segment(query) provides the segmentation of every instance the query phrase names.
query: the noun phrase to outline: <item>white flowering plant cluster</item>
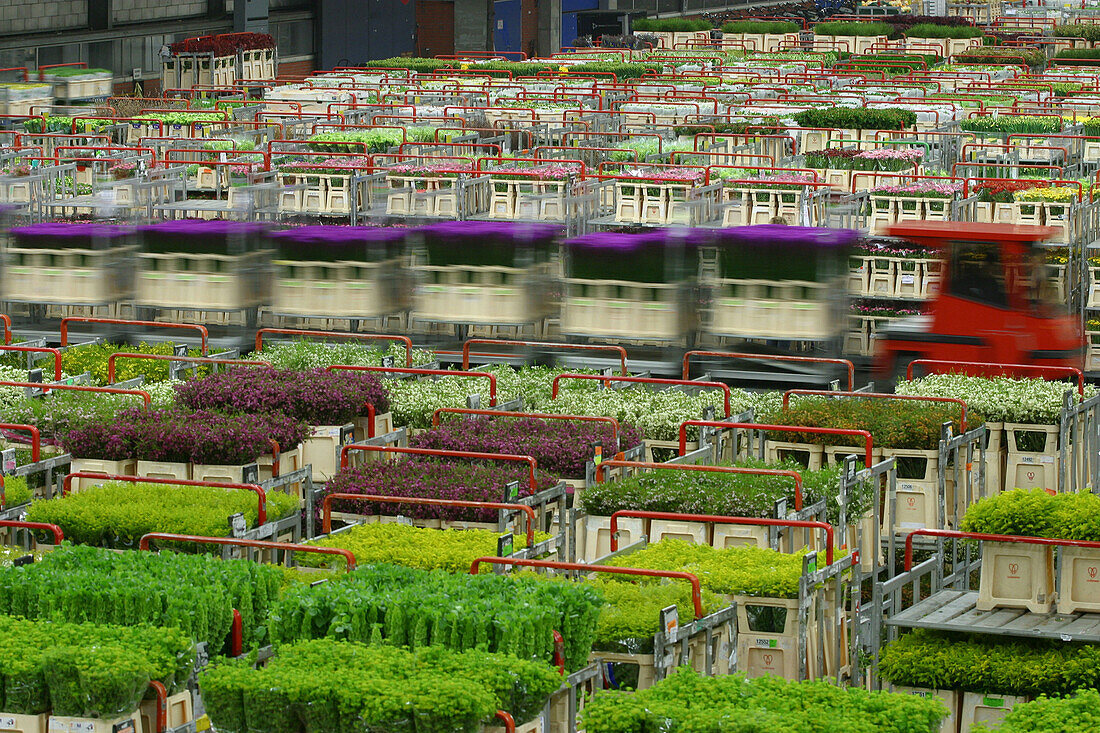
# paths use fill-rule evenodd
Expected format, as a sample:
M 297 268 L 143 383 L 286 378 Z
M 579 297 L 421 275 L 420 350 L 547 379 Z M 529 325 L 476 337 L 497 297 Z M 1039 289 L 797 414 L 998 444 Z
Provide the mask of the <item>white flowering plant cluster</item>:
M 1001 377 L 987 378 L 955 374 L 937 374 L 910 381 L 898 382 L 896 394 L 947 397 L 965 400 L 970 409 L 983 416 L 986 421 L 1028 424 L 1055 424 L 1059 423 L 1065 391 L 1075 390 L 1074 386 L 1064 382 L 1050 382 L 1042 379 Z M 1086 384 L 1085 398 L 1096 395 L 1096 387 Z
M 261 351 L 254 352 L 247 358 L 267 362 L 280 369 L 305 370 L 327 367 L 333 365 L 382 366 L 384 357 L 391 356 L 396 367 L 404 367 L 406 363 L 406 349 L 404 344 L 398 341 L 391 342 L 383 349 L 378 346 L 359 342 L 335 343 L 324 343 L 301 340 L 268 343 Z M 412 364 L 416 366 L 430 363 L 435 360 L 435 352 L 423 349 L 413 349 Z

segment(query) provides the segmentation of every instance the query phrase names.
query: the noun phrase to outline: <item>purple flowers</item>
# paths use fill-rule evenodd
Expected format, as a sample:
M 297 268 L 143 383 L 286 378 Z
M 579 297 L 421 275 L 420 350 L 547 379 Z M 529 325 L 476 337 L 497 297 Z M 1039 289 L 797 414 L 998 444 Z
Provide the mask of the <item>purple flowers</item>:
M 202 411 L 192 413 L 175 409 L 159 409 L 146 412 L 138 408 L 120 411 L 113 420 L 92 422 L 70 431 L 63 441 L 64 448 L 76 458 L 119 460 L 134 458 L 142 460 L 224 465 L 239 465 L 249 463 L 272 451 L 271 440 L 288 449 L 299 444 L 307 435 L 307 427 L 291 417 L 273 414 L 228 415 Z
M 418 460 L 396 462 L 378 462 L 342 470 L 327 483 L 325 493 L 347 493 L 473 501 L 500 502 L 504 500 L 506 483 L 517 481 L 520 485 L 520 496 L 531 496 L 528 469 L 519 465 L 485 465 Z M 364 502 L 337 501 L 333 510 L 375 515 L 401 515 L 413 518 L 458 521 L 496 522 L 498 510 L 407 504 L 368 504 Z M 542 471 L 537 471 L 536 475 L 539 491 L 555 486 L 557 479 Z
M 380 380 L 369 373 L 318 369 L 302 371 L 255 368 L 239 368 L 186 382 L 176 386 L 177 398 L 181 404 L 196 410 L 220 410 L 236 413 L 280 413 L 314 425 L 337 425 L 347 423 L 366 413 L 366 405 L 371 404 L 379 414 L 389 410 L 388 395 Z
M 536 418 L 504 418 L 482 417 L 449 423 L 416 436 L 409 441 L 412 447 L 476 452 L 525 455 L 535 458 L 539 468 L 555 475 L 571 479 L 584 479 L 586 463 L 592 458 L 594 442 L 602 441 L 605 456 L 614 453 L 613 429 L 610 424 L 599 422 L 578 422 L 563 420 L 544 420 Z M 632 426 L 620 423 L 619 438 L 619 450 L 628 450 L 641 442 L 640 432 Z

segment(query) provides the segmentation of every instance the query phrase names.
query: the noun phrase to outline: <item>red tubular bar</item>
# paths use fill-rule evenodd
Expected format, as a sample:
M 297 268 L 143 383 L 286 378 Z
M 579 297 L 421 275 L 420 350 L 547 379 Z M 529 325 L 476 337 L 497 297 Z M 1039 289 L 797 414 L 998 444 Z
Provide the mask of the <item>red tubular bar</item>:
M 961 399 L 955 398 L 877 393 L 819 390 L 791 389 L 784 392 L 782 407 L 787 409 L 791 395 L 808 396 L 830 396 L 853 397 L 864 397 L 877 399 L 936 402 L 956 404 L 960 406 L 960 424 L 961 432 L 966 432 L 967 426 L 967 404 Z
M 406 362 L 406 367 L 412 367 L 412 352 L 413 348 L 411 339 L 406 336 L 350 333 L 346 332 L 331 332 L 312 330 L 305 330 L 274 328 L 261 328 L 256 332 L 255 348 L 256 352 L 262 350 L 263 334 L 275 334 L 305 336 L 335 337 L 362 340 L 400 341 L 405 345 L 407 357 Z
M 721 382 L 709 381 L 693 381 L 686 378 L 680 379 L 671 379 L 640 377 L 609 377 L 601 375 L 573 374 L 563 373 L 556 376 L 552 383 L 552 391 L 551 400 L 556 399 L 559 391 L 559 380 L 568 379 L 601 380 L 606 384 L 612 381 L 634 383 L 703 386 L 718 388 L 724 392 L 724 405 L 726 418 L 731 416 L 731 390 L 729 386 Z
M 230 634 L 231 638 L 230 642 L 231 648 L 231 656 L 238 657 L 243 654 L 243 621 L 240 613 L 238 609 L 234 608 Z M 143 536 L 142 541 L 146 539 Z
M 778 355 L 768 355 L 733 352 L 701 350 L 692 350 L 685 353 L 683 359 L 683 370 L 682 375 L 685 380 L 690 377 L 689 366 L 690 356 L 708 356 L 775 361 L 800 362 L 807 363 L 831 363 L 845 366 L 848 371 L 848 390 L 854 390 L 854 381 L 855 369 L 854 365 L 850 360 L 838 358 L 809 357 Z
M 22 528 L 25 529 L 50 531 L 54 536 L 55 540 L 55 544 L 60 544 L 64 539 L 63 530 L 57 525 L 48 523 L 19 521 L 11 520 L 0 520 L 0 527 Z
M 261 549 L 270 549 L 321 554 L 338 555 L 344 557 L 347 562 L 346 570 L 350 571 L 356 569 L 356 561 L 352 552 L 343 548 L 324 547 L 271 541 L 251 540 L 229 537 L 209 537 L 168 533 L 155 532 L 146 534 L 140 539 L 139 550 L 150 550 L 149 544 L 153 540 L 178 541 L 247 547 Z
M 392 372 L 409 374 L 477 377 L 488 378 L 490 385 L 490 406 L 497 405 L 497 380 L 495 375 L 487 372 L 449 370 L 441 369 L 382 367 L 348 365 L 330 365 L 326 370 L 333 371 L 337 370 L 379 372 Z
M 905 569 L 910 571 L 912 564 L 913 540 L 916 535 L 948 538 L 981 540 L 1054 546 L 1079 547 L 1083 548 L 1096 549 L 1100 548 L 1100 542 L 1036 537 L 965 532 L 951 530 L 925 529 L 921 528 L 910 532 L 906 535 L 905 548 Z
M 526 535 L 529 548 L 534 545 L 534 536 L 536 519 L 533 508 L 527 505 L 512 503 L 468 501 L 462 500 L 453 500 L 419 497 L 406 497 L 341 493 L 333 493 L 325 496 L 322 503 L 323 521 L 323 533 L 327 534 L 331 533 L 331 507 L 333 499 L 342 499 L 368 501 L 375 501 L 381 503 L 403 503 L 440 506 L 468 507 L 492 509 L 508 509 L 524 512 L 527 516 L 527 528 Z
M 433 411 L 432 424 L 437 427 L 440 423 L 439 418 L 440 413 L 479 415 L 513 417 L 522 417 L 544 419 L 568 420 L 584 422 L 605 422 L 611 424 L 613 431 L 613 438 L 618 444 L 619 434 L 619 424 L 616 418 L 601 416 L 590 416 L 540 413 L 532 413 L 490 410 L 463 408 L 438 408 Z
M 469 369 L 469 363 L 470 345 L 475 344 L 493 344 L 575 350 L 591 350 L 614 351 L 620 355 L 621 371 L 623 376 L 628 376 L 627 363 L 627 354 L 624 347 L 612 345 L 596 345 L 562 344 L 557 343 L 515 340 L 483 339 L 467 339 L 463 345 L 463 369 Z
M 154 680 L 149 682 L 149 687 L 153 689 L 155 693 L 155 712 L 153 724 L 155 733 L 163 733 L 167 727 L 167 691 L 163 684 L 158 681 Z
M 63 481 L 62 496 L 70 493 L 73 478 L 92 478 L 135 483 L 151 483 L 169 485 L 214 487 L 218 488 L 248 490 L 257 494 L 258 500 L 258 515 L 257 524 L 262 525 L 266 523 L 267 516 L 266 507 L 266 490 L 258 484 L 252 484 L 228 482 L 199 481 L 195 480 L 116 475 L 91 472 L 74 472 L 66 475 Z
M 0 386 L 6 386 L 40 388 L 46 391 L 57 389 L 94 392 L 114 394 L 126 394 L 142 396 L 146 411 L 151 407 L 151 395 L 147 392 L 142 390 L 124 389 L 105 387 L 94 387 L 82 385 L 68 385 L 1 381 Z
M 471 565 L 470 574 L 477 575 L 481 563 L 519 566 L 524 567 L 540 567 L 564 570 L 575 570 L 585 572 L 603 572 L 628 575 L 688 580 L 692 587 L 692 598 L 696 619 L 706 616 L 702 603 L 700 582 L 698 576 L 688 572 L 655 570 L 613 566 L 591 565 L 584 563 L 575 563 L 539 560 L 530 560 L 484 556 L 474 560 Z
M 830 566 L 833 561 L 833 546 L 834 530 L 832 526 L 825 522 L 809 520 L 794 520 L 714 515 L 687 514 L 633 510 L 620 510 L 613 513 L 610 518 L 611 552 L 618 551 L 618 541 L 616 535 L 618 528 L 617 517 L 625 517 L 659 519 L 745 525 L 799 527 L 822 529 L 825 533 L 826 541 L 826 561 Z
M 0 429 L 7 430 L 24 430 L 29 432 L 31 436 L 32 446 L 32 462 L 36 462 L 40 460 L 41 444 L 40 430 L 35 426 L 27 424 L 18 424 L 0 423 Z
M 208 352 L 208 329 L 204 326 L 196 324 L 187 324 L 167 322 L 143 321 L 123 319 L 104 318 L 80 316 L 70 316 L 62 319 L 60 325 L 60 336 L 61 346 L 68 346 L 68 327 L 71 322 L 128 325 L 148 327 L 187 329 L 198 331 L 201 337 L 201 350 L 204 357 Z
M 167 361 L 172 362 L 176 361 L 205 364 L 222 364 L 252 366 L 262 366 L 273 368 L 271 364 L 267 362 L 219 358 L 182 356 L 123 352 L 110 354 L 107 361 L 108 383 L 115 383 L 115 359 L 122 358 Z
M 537 491 L 537 483 L 536 476 L 537 462 L 535 458 L 529 456 L 510 454 L 501 454 L 418 448 L 410 448 L 394 446 L 381 446 L 357 444 L 352 444 L 341 447 L 340 462 L 341 468 L 346 468 L 348 464 L 348 452 L 352 450 L 374 451 L 385 453 L 403 453 L 444 457 L 472 458 L 523 462 L 528 464 L 529 470 L 529 485 L 532 491 Z
M 6 314 L 0 314 L 0 320 L 3 324 L 4 330 L 4 344 L 11 344 L 12 340 L 12 322 L 10 317 Z
M 1023 376 L 1030 373 L 1045 379 L 1064 377 L 1076 377 L 1080 396 L 1084 397 L 1084 374 L 1079 368 L 1064 366 L 1050 366 L 1015 364 L 1003 364 L 927 359 L 916 359 L 909 363 L 906 373 L 907 381 L 913 378 L 913 367 L 918 364 L 925 367 L 927 374 L 957 372 L 974 376 Z
M 686 442 L 687 428 L 691 426 L 752 429 L 785 432 L 802 432 L 829 435 L 844 435 L 862 437 L 865 442 L 865 466 L 869 468 L 872 464 L 873 439 L 869 431 L 856 429 L 827 428 L 784 425 L 765 425 L 750 423 L 735 423 L 700 420 L 689 420 L 682 423 L 680 429 L 680 440 L 679 455 L 686 455 Z
M 624 467 L 681 470 L 756 475 L 785 476 L 793 478 L 795 482 L 795 510 L 801 510 L 803 505 L 803 484 L 801 474 L 792 470 L 746 468 L 740 467 L 717 466 L 686 464 L 672 464 L 649 462 L 630 461 L 617 459 L 609 459 L 596 466 L 595 475 L 597 483 L 602 482 L 602 476 L 605 468 Z
M 54 359 L 54 363 L 55 381 L 60 381 L 62 378 L 62 356 L 59 349 L 47 347 L 34 347 L 15 345 L 6 345 L 1 351 L 11 351 L 33 353 L 49 353 L 53 355 Z
M 502 722 L 505 733 L 515 733 L 516 729 L 514 718 L 508 712 L 501 710 L 497 710 L 494 717 Z

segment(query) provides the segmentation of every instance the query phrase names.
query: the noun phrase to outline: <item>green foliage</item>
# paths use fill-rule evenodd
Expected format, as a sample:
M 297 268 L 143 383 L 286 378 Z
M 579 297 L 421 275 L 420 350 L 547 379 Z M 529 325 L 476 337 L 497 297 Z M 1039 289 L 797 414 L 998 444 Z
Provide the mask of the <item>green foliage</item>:
M 702 587 L 719 594 L 788 598 L 797 597 L 805 550 L 794 554 L 787 554 L 768 549 L 748 546 L 719 549 L 706 545 L 689 543 L 674 539 L 665 539 L 638 551 L 611 559 L 605 564 L 614 566 L 690 572 L 698 576 Z M 649 582 L 641 577 L 637 582 Z
M 67 544 L 43 555 L 41 560 L 22 567 L 0 567 L 0 614 L 46 619 L 57 617 L 76 622 L 112 623 L 126 626 L 149 625 L 179 628 L 193 640 L 210 642 L 214 651 L 220 649 L 229 631 L 234 607 L 241 612 L 246 645 L 254 642 L 257 624 L 265 618 L 283 580 L 277 567 L 248 562 L 228 562 L 205 555 L 140 552 L 121 552 Z
M 961 39 L 982 37 L 984 33 L 982 29 L 974 26 L 948 26 L 936 24 L 925 23 L 910 27 L 904 34 L 909 38 L 940 38 Z
M 664 19 L 655 19 L 641 18 L 632 22 L 632 29 L 635 33 L 654 32 L 691 32 L 712 30 L 713 26 L 708 20 L 692 20 L 680 18 Z
M 1094 689 L 1081 689 L 1071 697 L 1058 699 L 1042 696 L 1030 702 L 1016 705 L 1007 714 L 1002 722 L 992 727 L 980 722 L 970 729 L 976 733 L 1077 733 L 1084 731 L 1100 729 L 1100 692 Z
M 961 690 L 979 693 L 1026 696 L 1071 694 L 1079 689 L 1100 687 L 1100 646 L 1040 640 L 1004 640 L 1000 637 L 977 635 L 972 636 L 915 630 L 888 644 L 882 651 L 879 666 L 881 675 L 895 685 L 947 690 Z
M 402 131 L 398 129 L 385 128 L 362 131 L 340 131 L 314 134 L 307 141 L 310 149 L 315 151 L 351 153 L 363 155 L 387 152 L 391 148 L 401 145 L 404 140 Z
M 964 531 L 1008 535 L 1015 535 L 1086 541 L 1100 541 L 1100 496 L 1089 492 L 1050 495 L 1041 489 L 1014 489 L 979 501 L 968 509 L 961 526 Z
M 397 523 L 359 525 L 320 540 L 310 541 L 305 544 L 323 547 L 336 547 L 350 550 L 360 565 L 387 563 L 423 570 L 440 569 L 455 573 L 468 572 L 474 559 L 484 556 L 491 556 L 497 554 L 497 543 L 500 533 L 484 530 L 447 530 L 425 529 Z M 297 558 L 300 565 L 319 567 L 344 566 L 344 561 L 327 555 L 301 553 Z M 514 546 L 517 550 L 526 547 L 526 534 L 515 534 Z M 536 532 L 536 542 L 544 541 L 550 536 Z M 492 572 L 487 565 L 482 572 Z
M 1055 59 L 1074 59 L 1089 60 L 1100 59 L 1100 49 L 1063 49 L 1056 54 Z
M 326 636 L 343 640 L 418 648 L 437 645 L 458 651 L 477 648 L 527 659 L 549 661 L 552 655 L 554 629 L 564 636 L 566 665 L 572 671 L 585 665 L 590 650 L 602 600 L 596 590 L 578 583 L 492 574 L 450 574 L 441 570 L 423 571 L 391 565 L 376 565 L 357 569 L 335 581 L 312 587 L 290 587 L 269 614 L 270 638 L 275 644 Z
M 976 65 L 1018 65 L 1025 64 L 1031 67 L 1046 67 L 1046 57 L 1043 51 L 1034 48 L 1018 47 L 976 47 L 954 56 L 954 63 Z
M 652 731 L 673 731 L 688 733 L 782 733 L 817 731 L 844 731 L 848 733 L 936 733 L 947 711 L 938 699 L 839 687 L 826 680 L 795 682 L 769 676 L 748 680 L 741 675 L 705 677 L 690 669 L 681 668 L 649 689 L 634 693 L 604 692 L 594 697 L 581 713 L 581 726 L 589 733 L 648 733 Z
M 887 23 L 879 22 L 847 21 L 836 21 L 816 24 L 812 29 L 816 36 L 856 36 L 860 37 L 887 36 L 893 32 L 893 26 Z
M 694 605 L 689 584 L 681 582 L 671 582 L 661 585 L 643 585 L 632 582 L 634 578 L 619 580 L 620 576 L 605 575 L 588 582 L 599 591 L 606 602 L 600 614 L 594 645 L 595 650 L 645 654 L 652 653 L 654 636 L 660 628 L 660 614 L 663 609 L 673 605 L 677 607 L 680 624 L 686 624 L 695 620 Z M 703 605 L 706 613 L 713 613 L 727 604 L 710 591 L 703 591 Z
M 34 715 L 49 711 L 62 716 L 113 718 L 134 711 L 151 680 L 158 680 L 172 694 L 185 687 L 194 661 L 194 643 L 178 629 L 65 623 L 58 620 L 34 621 L 0 615 L 0 708 L 7 713 Z
M 585 512 L 600 516 L 609 516 L 616 511 L 629 509 L 648 511 L 754 517 L 774 517 L 776 500 L 786 499 L 788 507 L 795 507 L 794 481 L 791 477 L 669 469 L 637 474 L 625 479 L 600 483 L 585 490 L 580 500 Z M 842 468 L 838 463 L 816 471 L 806 471 L 803 465 L 792 462 L 770 464 L 755 459 L 732 464 L 739 467 L 798 471 L 803 479 L 803 502 L 806 506 L 825 498 L 829 522 L 835 525 L 839 522 L 839 484 Z M 870 504 L 869 490 L 849 495 L 848 516 L 862 516 Z
M 24 476 L 5 476 L 3 479 L 4 487 L 3 491 L 4 495 L 4 501 L 0 503 L 0 508 L 8 508 L 22 505 L 28 503 L 33 498 L 33 493 L 27 484 L 27 478 Z
M 662 64 L 653 62 L 635 63 L 625 63 L 600 61 L 571 65 L 567 73 L 580 72 L 614 74 L 619 80 L 639 78 L 648 71 L 660 72 Z M 406 69 L 419 73 L 446 73 L 447 69 L 458 70 L 462 62 L 452 59 L 435 59 L 395 57 L 392 58 L 366 62 L 363 67 L 376 67 Z M 481 63 L 471 64 L 471 69 L 489 73 L 498 72 L 494 75 L 501 76 L 500 72 L 509 71 L 515 76 L 532 76 L 545 71 L 557 76 L 561 73 L 559 64 L 529 63 L 494 61 Z
M 916 113 L 907 109 L 886 108 L 882 109 L 833 107 L 804 110 L 792 116 L 793 120 L 803 127 L 817 127 L 851 129 L 900 130 L 912 128 L 916 123 Z
M 1083 23 L 1081 24 L 1068 24 L 1055 26 L 1052 30 L 1053 35 L 1059 37 L 1082 38 L 1088 41 L 1100 41 L 1100 25 L 1089 23 Z
M 1061 131 L 1063 122 L 1058 116 L 1010 115 L 1000 116 L 984 115 L 960 120 L 959 125 L 961 130 L 972 132 L 1027 133 L 1055 133 Z
M 229 536 L 230 529 L 229 516 L 242 513 L 249 527 L 258 526 L 258 496 L 251 491 L 213 487 L 109 482 L 104 484 L 49 501 L 36 502 L 27 511 L 27 521 L 52 523 L 61 527 L 67 539 L 75 543 L 118 548 L 136 548 L 141 537 L 149 532 L 165 532 L 213 537 Z M 298 510 L 298 498 L 285 493 L 274 491 L 267 493 L 268 522 L 290 515 Z
M 392 342 L 384 349 L 368 347 L 360 343 L 321 343 L 305 340 L 270 342 L 262 350 L 248 354 L 249 359 L 269 362 L 277 369 L 304 371 L 336 365 L 382 366 L 385 356 L 392 356 L 396 367 L 404 367 L 406 363 L 406 348 L 401 342 Z M 412 359 L 414 367 L 435 361 L 435 353 L 429 350 L 413 349 Z
M 874 446 L 904 449 L 933 450 L 938 447 L 943 422 L 951 422 L 956 436 L 961 432 L 959 406 L 903 400 L 805 398 L 792 401 L 788 406 L 762 418 L 766 422 L 777 425 L 866 430 L 871 433 Z M 782 432 L 775 431 L 768 434 L 770 440 L 830 445 L 864 445 L 860 436 L 831 435 L 816 433 Z M 982 418 L 972 412 L 967 414 L 967 428 L 972 430 L 982 424 Z
M 733 21 L 725 24 L 721 27 L 722 33 L 735 34 L 752 34 L 759 35 L 797 33 L 801 28 L 797 23 L 784 21 L 760 21 L 746 20 L 744 21 Z
M 384 646 L 371 646 L 325 639 L 303 642 L 281 648 L 277 656 L 260 670 L 230 660 L 206 671 L 200 679 L 202 694 L 216 729 L 225 733 L 296 733 L 304 729 L 316 733 L 367 730 L 376 733 L 404 733 L 415 730 L 475 733 L 500 710 L 509 711 L 519 724 L 535 717 L 561 682 L 558 672 L 546 664 L 474 650 L 455 652 L 436 647 L 408 651 Z

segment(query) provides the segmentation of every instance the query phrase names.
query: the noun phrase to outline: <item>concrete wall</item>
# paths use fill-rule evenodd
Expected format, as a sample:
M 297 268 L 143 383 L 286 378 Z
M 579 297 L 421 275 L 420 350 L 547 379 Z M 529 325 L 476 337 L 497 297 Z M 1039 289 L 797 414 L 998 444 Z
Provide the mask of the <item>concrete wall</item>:
M 455 0 L 454 21 L 455 49 L 456 53 L 475 51 L 493 50 L 493 35 L 490 29 L 493 24 L 489 15 L 493 12 L 494 0 Z
M 173 0 L 169 3 L 162 0 L 112 0 L 112 16 L 115 23 L 144 22 L 204 15 L 207 11 L 207 0 Z
M 87 23 L 87 0 L 0 0 L 0 35 L 16 34 L 86 27 Z

